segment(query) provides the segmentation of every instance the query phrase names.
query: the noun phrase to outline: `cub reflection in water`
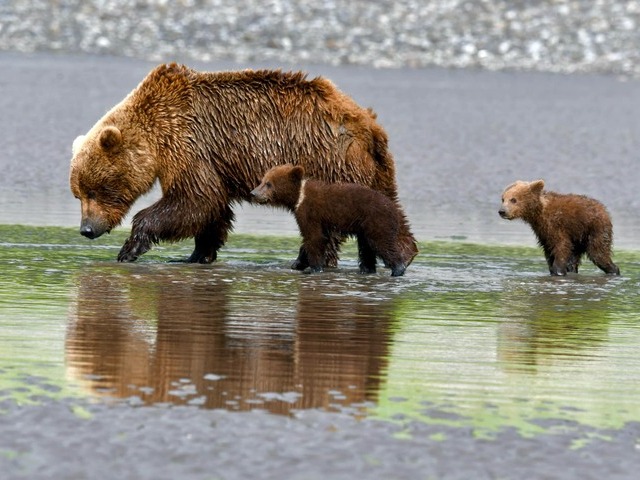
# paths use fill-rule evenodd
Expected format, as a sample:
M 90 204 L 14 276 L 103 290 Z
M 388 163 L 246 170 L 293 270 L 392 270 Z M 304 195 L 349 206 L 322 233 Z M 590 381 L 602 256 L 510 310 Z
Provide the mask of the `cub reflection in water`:
M 285 284 L 278 273 L 260 273 L 250 283 L 240 277 L 229 281 L 234 271 L 225 271 L 215 277 L 209 269 L 183 271 L 164 267 L 156 270 L 141 265 L 133 268 L 102 268 L 80 274 L 66 338 L 67 369 L 70 376 L 95 395 L 119 398 L 138 397 L 146 404 L 165 402 L 244 410 L 258 408 L 287 415 L 292 409 L 335 408 L 376 400 L 390 342 L 389 333 L 393 317 L 392 305 L 386 300 L 365 300 L 365 295 L 349 295 L 328 284 L 320 288 L 300 282 Z M 291 288 L 297 288 L 297 295 L 291 295 Z
M 562 291 L 558 290 L 558 284 L 547 277 L 532 278 L 515 282 L 506 281 L 500 297 L 500 310 L 501 320 L 498 324 L 498 357 L 505 370 L 535 372 L 538 368 L 560 363 L 592 361 L 601 356 L 593 354 L 608 340 L 610 324 L 615 318 L 617 300 L 608 289 L 613 277 L 603 276 L 586 277 L 561 285 Z

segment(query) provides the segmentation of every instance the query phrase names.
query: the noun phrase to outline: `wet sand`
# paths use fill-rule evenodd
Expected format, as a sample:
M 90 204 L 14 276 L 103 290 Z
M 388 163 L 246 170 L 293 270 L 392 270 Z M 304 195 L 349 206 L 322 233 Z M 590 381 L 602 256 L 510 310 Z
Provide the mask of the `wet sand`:
M 413 423 L 404 428 L 385 422 L 358 421 L 349 416 L 308 410 L 293 418 L 270 415 L 261 412 L 235 413 L 187 408 L 148 408 L 80 406 L 56 402 L 43 408 L 23 408 L 10 416 L 11 425 L 0 425 L 3 448 L 29 452 L 29 458 L 0 459 L 7 479 L 89 478 L 94 479 L 226 479 L 351 480 L 358 478 L 374 480 L 439 479 L 446 480 L 523 479 L 630 480 L 636 477 L 640 462 L 634 439 L 640 438 L 640 422 L 620 430 L 600 431 L 586 429 L 578 436 L 570 423 L 552 422 L 562 433 L 526 438 L 511 430 L 503 431 L 493 439 L 475 439 L 469 430 Z M 573 444 L 583 436 L 595 439 L 578 451 Z

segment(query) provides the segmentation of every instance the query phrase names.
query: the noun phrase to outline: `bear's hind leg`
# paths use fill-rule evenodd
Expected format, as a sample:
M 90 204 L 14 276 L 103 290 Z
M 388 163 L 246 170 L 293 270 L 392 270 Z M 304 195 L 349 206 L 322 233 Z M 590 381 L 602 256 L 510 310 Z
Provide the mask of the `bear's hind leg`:
M 395 245 L 380 253 L 386 265 L 391 269 L 391 276 L 403 276 L 408 265 L 403 259 L 403 247 Z M 413 258 L 411 256 L 410 262 Z
M 597 266 L 607 274 L 610 275 L 620 275 L 620 270 L 618 266 L 610 260 L 609 261 L 608 263 L 596 263 Z
M 550 274 L 554 276 L 565 276 L 567 273 L 567 266 L 566 262 L 559 261 L 556 259 L 550 267 Z
M 358 246 L 359 260 L 360 273 L 367 274 L 376 272 L 376 253 L 371 247 L 366 237 L 362 234 L 358 234 L 357 237 Z
M 217 235 L 213 226 L 209 226 L 205 231 L 195 237 L 195 249 L 186 261 L 188 263 L 193 263 L 208 264 L 214 262 L 217 258 L 217 252 L 226 240 L 226 238 L 222 239 Z
M 370 235 L 369 237 L 372 250 L 382 259 L 386 267 L 391 268 L 391 276 L 402 276 L 406 269 L 413 259 L 415 255 L 411 254 L 407 257 L 406 243 L 406 237 L 404 238 L 391 232 L 377 231 L 378 237 L 374 242 L 370 240 L 376 237 Z
M 609 240 L 611 236 L 610 234 L 604 238 L 595 238 L 588 246 L 587 251 L 587 255 L 597 267 L 609 275 L 620 275 L 619 267 L 612 261 L 611 254 L 611 241 Z
M 581 258 L 584 253 L 578 250 L 574 250 L 570 256 L 567 262 L 567 273 L 578 273 L 578 269 L 579 269 Z
M 195 249 L 186 262 L 193 263 L 208 264 L 214 262 L 217 258 L 217 252 L 225 243 L 228 237 L 228 233 L 231 229 L 234 218 L 233 210 L 228 206 L 221 214 L 219 218 L 207 225 L 204 230 L 195 236 Z

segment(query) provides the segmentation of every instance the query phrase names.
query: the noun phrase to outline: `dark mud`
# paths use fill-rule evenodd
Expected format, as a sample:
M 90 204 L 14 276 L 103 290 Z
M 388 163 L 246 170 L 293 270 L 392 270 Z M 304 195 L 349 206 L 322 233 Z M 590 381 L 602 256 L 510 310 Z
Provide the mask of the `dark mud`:
M 110 407 L 64 402 L 53 402 L 37 407 L 18 408 L 5 404 L 13 413 L 0 416 L 0 461 L 5 479 L 196 479 L 279 479 L 306 480 L 363 478 L 368 479 L 514 479 L 533 478 L 599 480 L 625 480 L 635 478 L 640 466 L 638 450 L 640 423 L 630 424 L 621 429 L 601 431 L 564 422 L 554 422 L 560 432 L 527 439 L 511 429 L 502 430 L 492 439 L 476 439 L 469 429 L 443 426 L 432 426 L 414 421 L 401 427 L 388 422 L 357 420 L 349 416 L 312 411 L 302 411 L 290 418 L 257 412 L 233 413 L 216 410 L 200 410 L 193 407 L 165 408 L 133 408 L 123 405 Z

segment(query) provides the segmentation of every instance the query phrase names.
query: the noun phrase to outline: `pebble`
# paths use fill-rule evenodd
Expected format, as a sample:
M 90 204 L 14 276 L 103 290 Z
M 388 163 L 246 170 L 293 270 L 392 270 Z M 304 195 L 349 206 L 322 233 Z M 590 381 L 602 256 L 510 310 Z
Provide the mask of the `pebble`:
M 327 0 L 320 2 L 301 2 L 293 0 L 153 0 L 130 2 L 123 0 L 1 0 L 0 5 L 0 50 L 23 52 L 38 51 L 114 55 L 157 61 L 197 61 L 230 60 L 241 62 L 304 63 L 338 65 L 361 65 L 381 68 L 428 67 L 480 68 L 494 70 L 521 70 L 572 73 L 606 73 L 634 77 L 640 77 L 640 1 L 518 0 Z

